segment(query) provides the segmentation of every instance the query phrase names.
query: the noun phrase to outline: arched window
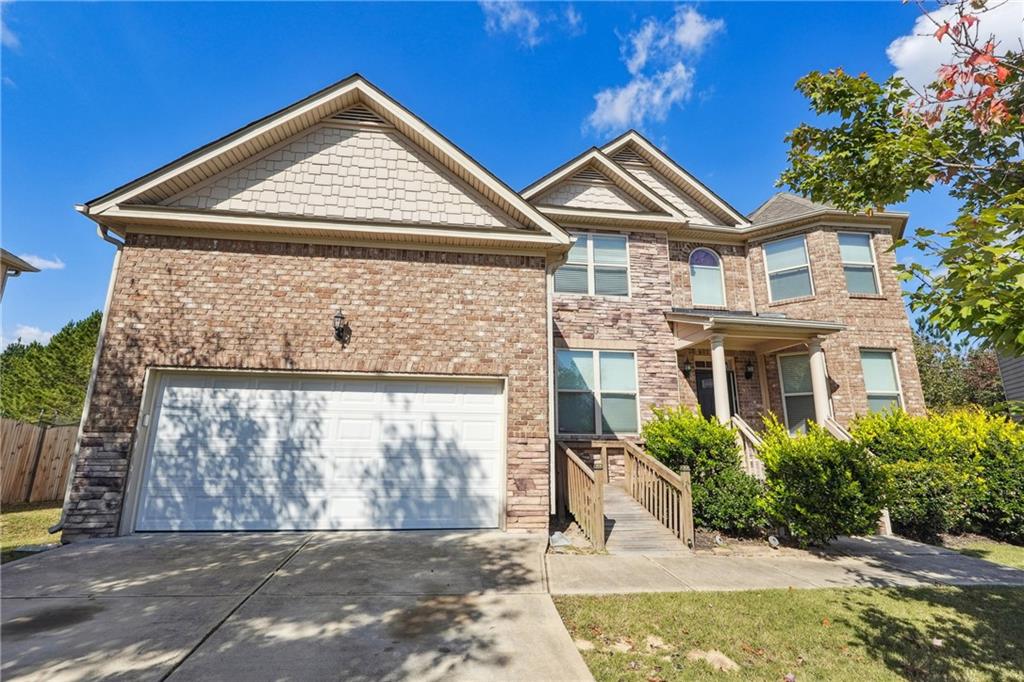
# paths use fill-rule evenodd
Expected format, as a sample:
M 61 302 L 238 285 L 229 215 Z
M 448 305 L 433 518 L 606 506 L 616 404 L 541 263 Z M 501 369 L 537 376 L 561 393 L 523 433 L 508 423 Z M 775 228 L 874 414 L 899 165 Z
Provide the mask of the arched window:
M 712 250 L 705 248 L 697 248 L 692 251 L 689 258 L 689 265 L 693 306 L 697 307 L 702 306 L 712 306 L 725 307 L 725 301 L 724 282 L 720 257 Z

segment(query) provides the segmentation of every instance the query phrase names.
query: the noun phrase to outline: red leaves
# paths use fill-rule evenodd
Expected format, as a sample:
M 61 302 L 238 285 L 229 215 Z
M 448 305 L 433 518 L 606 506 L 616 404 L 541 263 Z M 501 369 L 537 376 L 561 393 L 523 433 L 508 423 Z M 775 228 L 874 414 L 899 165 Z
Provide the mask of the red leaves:
M 997 65 L 995 71 L 995 77 L 1000 83 L 1005 81 L 1009 77 L 1010 73 L 1009 69 L 1001 65 Z
M 936 39 L 941 42 L 950 29 L 950 25 L 948 23 L 944 23 L 936 30 L 935 35 Z
M 948 89 L 941 92 L 938 96 L 938 101 L 945 102 L 949 100 L 953 97 L 955 93 L 952 89 Z
M 971 56 L 964 62 L 966 66 L 973 67 L 977 66 L 992 65 L 998 64 L 998 60 L 993 56 L 994 47 L 994 43 L 988 41 L 983 50 L 975 50 Z

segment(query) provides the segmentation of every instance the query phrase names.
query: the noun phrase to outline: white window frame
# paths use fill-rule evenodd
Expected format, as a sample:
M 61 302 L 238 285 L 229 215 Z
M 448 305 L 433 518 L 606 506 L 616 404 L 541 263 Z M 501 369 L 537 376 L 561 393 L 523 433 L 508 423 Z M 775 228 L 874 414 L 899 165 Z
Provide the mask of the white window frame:
M 882 296 L 882 288 L 875 251 L 874 236 L 873 232 L 866 232 L 847 230 L 842 230 L 837 232 L 837 236 L 843 234 L 855 235 L 868 237 L 868 244 L 871 257 L 871 262 L 844 261 L 840 244 L 840 260 L 844 273 L 844 284 L 845 282 L 845 266 L 849 265 L 862 267 L 871 266 L 875 281 L 876 291 L 874 294 L 850 292 L 847 285 L 847 293 L 851 296 Z
M 861 363 L 861 373 L 862 383 L 865 389 L 865 399 L 868 405 L 870 405 L 869 396 L 873 395 L 878 396 L 886 396 L 895 395 L 899 409 L 905 410 L 905 404 L 904 400 L 897 353 L 896 348 L 863 347 L 858 347 L 858 359 Z M 896 394 L 888 393 L 870 392 L 867 386 L 863 368 L 861 352 L 865 352 L 888 353 L 891 360 L 896 383 Z
M 765 278 L 770 303 L 802 299 L 812 297 L 816 295 L 806 234 L 791 235 L 767 241 L 761 243 L 761 251 L 764 262 Z M 792 266 L 775 270 L 771 270 L 769 266 L 766 245 L 788 240 L 800 238 L 803 243 L 806 265 Z M 779 273 L 798 270 L 803 268 L 807 268 L 811 294 L 779 299 L 774 298 L 770 276 Z
M 813 399 L 813 391 L 787 393 L 784 382 L 782 363 L 782 357 L 799 356 L 803 356 L 807 358 L 809 365 L 810 361 L 810 352 L 790 352 L 788 353 L 779 353 L 776 357 L 776 362 L 783 408 L 784 423 L 787 430 L 792 432 L 789 421 L 787 402 L 787 397 L 800 397 L 809 396 Z
M 687 260 L 687 270 L 689 279 L 691 298 L 691 305 L 695 308 L 728 308 L 728 302 L 725 277 L 724 272 L 724 260 L 720 254 L 711 248 L 702 246 L 695 248 L 691 251 Z M 721 283 L 722 298 L 723 302 L 721 305 L 716 305 L 704 303 L 697 303 L 695 296 L 695 289 L 693 281 L 692 271 L 692 259 L 695 253 L 701 251 L 705 251 L 714 255 L 717 260 Z
M 635 396 L 637 432 L 621 432 L 614 435 L 638 436 L 640 423 L 640 399 L 637 355 L 635 351 L 614 349 L 555 348 L 555 434 L 562 437 L 584 435 L 604 435 L 603 426 L 601 417 L 602 409 L 601 401 L 602 395 L 600 361 L 600 353 L 624 353 L 632 356 L 634 369 L 634 390 L 632 394 L 620 391 L 609 391 L 609 395 L 631 395 Z M 594 421 L 595 429 L 594 433 L 563 432 L 559 430 L 560 418 L 558 407 L 558 395 L 563 392 L 568 393 L 594 393 Z M 594 371 L 594 386 L 593 391 L 582 389 L 563 389 L 558 386 L 557 379 L 558 353 L 562 351 L 573 352 L 591 352 Z
M 587 250 L 586 263 L 571 261 L 567 260 L 563 265 L 587 266 L 587 274 L 588 289 L 587 293 L 579 292 L 560 292 L 556 289 L 554 293 L 559 295 L 601 297 L 605 297 L 618 300 L 631 298 L 630 236 L 625 234 L 594 232 L 582 232 L 574 231 L 569 234 L 574 237 L 587 237 Z M 595 293 L 595 275 L 596 267 L 625 268 L 627 291 L 625 295 Z M 595 263 L 593 237 L 613 237 L 625 240 L 625 265 Z

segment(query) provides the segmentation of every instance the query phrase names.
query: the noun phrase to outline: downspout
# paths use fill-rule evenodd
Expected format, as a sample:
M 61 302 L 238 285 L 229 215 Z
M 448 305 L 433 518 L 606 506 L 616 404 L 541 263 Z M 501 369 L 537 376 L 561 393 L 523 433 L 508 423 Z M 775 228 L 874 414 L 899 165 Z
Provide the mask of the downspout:
M 60 532 L 64 527 L 72 488 L 76 473 L 82 439 L 94 391 L 100 358 L 103 347 L 112 296 L 117 276 L 122 249 L 124 243 L 110 235 L 106 226 L 97 221 L 97 235 L 107 242 L 113 244 L 116 248 L 102 314 L 99 332 L 91 368 L 90 378 L 88 384 L 71 464 L 67 477 L 60 521 L 48 529 L 49 534 Z M 75 210 L 91 219 L 88 207 L 84 205 L 76 205 Z
M 568 248 L 563 253 L 548 256 L 545 272 L 546 286 L 547 340 L 548 384 L 548 423 L 549 445 L 549 514 L 556 514 L 556 471 L 555 456 L 556 452 L 555 435 L 556 428 L 555 419 L 555 358 L 553 346 L 553 304 L 554 276 L 555 270 L 568 260 Z

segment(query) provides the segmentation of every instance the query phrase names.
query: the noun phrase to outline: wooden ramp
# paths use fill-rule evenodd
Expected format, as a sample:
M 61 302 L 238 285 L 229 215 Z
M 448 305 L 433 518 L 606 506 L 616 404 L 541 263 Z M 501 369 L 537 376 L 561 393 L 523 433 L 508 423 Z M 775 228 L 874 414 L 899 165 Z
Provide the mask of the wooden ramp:
M 611 483 L 603 486 L 606 546 L 608 554 L 652 554 L 691 553 L 686 545 L 627 493 L 619 484 Z

